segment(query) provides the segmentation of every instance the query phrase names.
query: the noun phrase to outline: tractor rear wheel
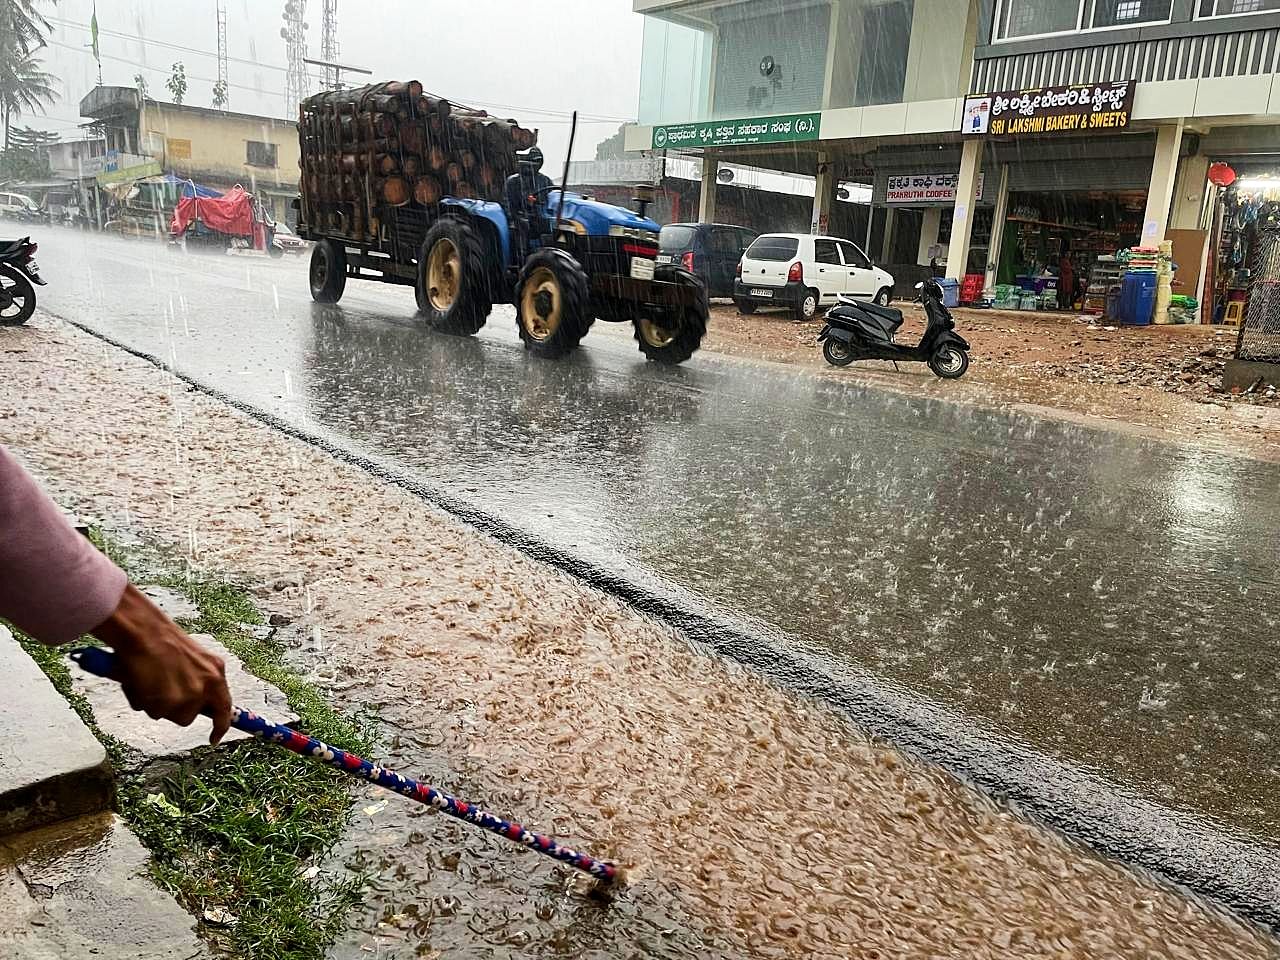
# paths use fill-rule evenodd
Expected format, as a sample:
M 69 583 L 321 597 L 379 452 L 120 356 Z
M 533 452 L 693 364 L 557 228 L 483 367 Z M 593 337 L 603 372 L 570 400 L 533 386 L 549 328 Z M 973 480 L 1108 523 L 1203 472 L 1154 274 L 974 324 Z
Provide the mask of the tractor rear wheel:
M 492 294 L 481 244 L 476 234 L 468 225 L 457 219 L 445 218 L 436 222 L 426 234 L 419 258 L 416 291 L 418 306 L 428 325 L 435 331 L 451 335 L 472 336 L 484 326 L 492 309 Z
M 340 300 L 345 289 L 347 262 L 344 248 L 330 239 L 323 239 L 316 244 L 312 252 L 309 275 L 310 289 L 313 298 L 316 302 L 329 304 L 336 303 Z
M 590 288 L 586 273 L 577 261 L 567 252 L 552 248 L 544 248 L 533 253 L 526 262 L 520 276 L 516 306 L 519 334 L 529 352 L 544 358 L 560 358 L 575 350 L 588 331 L 594 318 L 591 313 Z
M 634 334 L 642 352 L 651 361 L 672 365 L 684 362 L 696 353 L 706 333 L 709 315 L 709 307 L 705 286 L 695 274 L 681 268 L 669 265 L 659 265 L 654 278 L 661 282 L 673 283 L 689 288 L 696 288 L 699 294 L 692 304 L 652 309 L 634 320 Z

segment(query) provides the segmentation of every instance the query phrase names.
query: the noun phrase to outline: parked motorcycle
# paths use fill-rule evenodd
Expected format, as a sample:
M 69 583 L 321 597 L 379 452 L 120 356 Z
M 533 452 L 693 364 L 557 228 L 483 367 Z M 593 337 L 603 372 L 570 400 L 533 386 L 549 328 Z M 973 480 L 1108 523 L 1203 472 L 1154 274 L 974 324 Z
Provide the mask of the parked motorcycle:
M 858 360 L 878 359 L 899 362 L 925 362 L 940 379 L 959 379 L 968 370 L 970 344 L 954 332 L 956 323 L 944 302 L 942 288 L 933 278 L 916 286 L 928 319 L 927 327 L 920 342 L 912 346 L 895 343 L 895 334 L 905 321 L 900 310 L 844 297 L 826 315 L 826 324 L 819 337 L 825 359 L 834 366 L 844 367 Z
M 36 304 L 36 297 L 33 284 L 45 285 L 34 258 L 38 245 L 28 237 L 13 241 L 0 240 L 0 325 L 17 326 L 25 323 L 33 314 Z

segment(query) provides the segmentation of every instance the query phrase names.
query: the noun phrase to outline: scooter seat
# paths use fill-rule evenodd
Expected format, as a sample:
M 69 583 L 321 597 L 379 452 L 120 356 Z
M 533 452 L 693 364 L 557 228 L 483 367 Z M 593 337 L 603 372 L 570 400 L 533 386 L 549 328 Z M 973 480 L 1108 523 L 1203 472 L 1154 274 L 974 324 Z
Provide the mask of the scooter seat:
M 0 240 L 0 256 L 6 256 L 15 252 L 27 241 L 24 239 L 16 239 L 14 240 Z
M 858 301 L 859 307 L 869 313 L 882 318 L 890 322 L 895 330 L 904 323 L 904 317 L 902 311 L 898 309 L 889 307 L 884 307 L 868 302 Z

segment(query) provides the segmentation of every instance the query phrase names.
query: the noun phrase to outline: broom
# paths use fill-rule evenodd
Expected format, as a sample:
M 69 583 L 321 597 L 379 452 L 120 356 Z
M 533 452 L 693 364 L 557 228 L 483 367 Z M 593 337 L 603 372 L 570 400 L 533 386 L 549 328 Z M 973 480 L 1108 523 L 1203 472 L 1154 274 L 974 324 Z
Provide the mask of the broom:
M 420 782 L 375 764 L 288 727 L 274 723 L 249 711 L 232 706 L 231 726 L 264 741 L 284 748 L 305 757 L 321 761 L 354 777 L 358 777 L 432 807 L 448 815 L 467 822 L 566 864 L 593 877 L 604 889 L 625 881 L 625 870 L 615 863 L 598 859 L 563 846 L 549 837 L 531 832 L 518 823 L 505 820 L 474 805 L 457 799 Z M 85 672 L 109 679 L 115 679 L 116 657 L 110 651 L 94 646 L 72 652 L 71 659 Z

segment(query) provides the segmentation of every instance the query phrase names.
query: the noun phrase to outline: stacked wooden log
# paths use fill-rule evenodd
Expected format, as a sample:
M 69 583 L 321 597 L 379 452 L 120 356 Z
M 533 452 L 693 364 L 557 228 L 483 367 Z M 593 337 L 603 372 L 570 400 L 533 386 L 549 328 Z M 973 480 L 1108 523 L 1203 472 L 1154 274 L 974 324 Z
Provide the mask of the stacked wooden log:
M 304 221 L 314 229 L 360 241 L 375 241 L 389 209 L 409 205 L 432 208 L 444 197 L 501 201 L 506 178 L 516 172 L 517 152 L 536 145 L 536 132 L 521 127 L 515 120 L 494 118 L 484 111 L 465 108 L 425 93 L 419 81 L 392 81 L 350 90 L 330 91 L 312 96 L 300 105 L 301 189 Z

